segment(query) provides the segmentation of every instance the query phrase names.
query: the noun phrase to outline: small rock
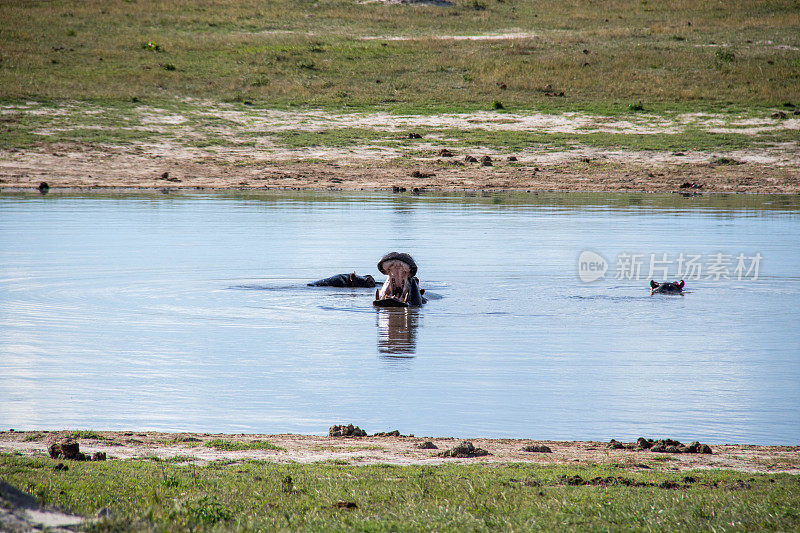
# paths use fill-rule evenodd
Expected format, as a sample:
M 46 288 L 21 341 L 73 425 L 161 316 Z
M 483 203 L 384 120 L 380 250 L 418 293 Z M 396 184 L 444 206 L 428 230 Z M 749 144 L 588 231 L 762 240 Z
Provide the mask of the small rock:
M 437 154 L 441 157 L 453 157 L 454 155 L 452 152 L 445 148 L 442 148 Z
M 566 484 L 576 486 L 585 485 L 586 481 L 582 477 L 578 475 L 572 476 L 565 476 L 567 475 L 561 477 L 561 481 Z
M 438 445 L 437 447 L 432 441 L 424 441 L 426 442 L 419 443 L 416 448 L 423 449 L 438 449 Z
M 478 162 L 478 159 L 470 155 L 466 155 L 464 159 L 465 162 L 472 163 Z
M 52 469 L 55 471 L 66 471 L 70 468 L 68 466 L 63 463 L 59 463 Z
M 411 139 L 421 139 L 422 137 L 421 135 L 417 133 L 412 132 L 408 134 L 408 138 Z
M 541 453 L 552 453 L 552 450 L 548 446 L 542 445 L 530 445 L 522 448 L 522 451 L 528 452 Z
M 406 190 L 406 188 L 404 187 L 398 186 L 394 186 L 393 185 L 392 190 L 394 193 L 405 192 Z
M 624 445 L 620 442 L 615 440 L 616 439 L 611 439 L 611 440 L 608 446 L 611 449 L 624 449 Z
M 372 436 L 377 437 L 398 437 L 402 436 L 399 430 L 392 430 L 394 431 L 376 433 Z
M 351 424 L 345 425 L 336 425 L 332 426 L 329 430 L 329 436 L 338 437 L 351 437 L 360 437 L 367 436 L 366 432 L 358 427 Z
M 105 452 L 94 452 L 92 456 L 92 460 L 95 461 L 104 461 L 108 458 L 107 457 Z
M 483 167 L 484 166 L 493 166 L 492 160 L 490 156 L 486 155 L 481 158 L 480 161 Z
M 639 437 L 637 440 L 637 446 L 639 450 L 650 449 L 653 445 L 653 441 L 651 440 L 646 439 L 643 437 Z
M 42 182 L 38 185 L 37 189 L 38 189 L 40 193 L 45 194 L 49 191 L 50 187 L 48 183 L 46 182 Z
M 695 478 L 691 476 L 685 476 L 684 475 L 683 480 L 685 483 L 694 483 L 697 481 L 696 478 Z
M 442 457 L 463 458 L 471 458 L 489 455 L 488 451 L 480 448 L 476 448 L 470 441 L 462 441 L 460 444 L 449 450 L 445 451 L 437 455 Z
M 512 155 L 513 156 L 509 156 L 507 160 L 510 162 L 514 162 L 519 160 L 518 159 L 517 157 Z
M 161 179 L 166 180 L 170 179 L 169 178 L 169 172 L 165 172 L 161 174 Z

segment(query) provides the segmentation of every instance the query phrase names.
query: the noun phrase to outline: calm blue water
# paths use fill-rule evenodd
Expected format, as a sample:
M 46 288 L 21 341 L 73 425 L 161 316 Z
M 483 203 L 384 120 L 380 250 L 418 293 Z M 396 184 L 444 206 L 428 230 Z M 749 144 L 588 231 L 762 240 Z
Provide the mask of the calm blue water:
M 371 432 L 395 429 L 419 435 L 631 440 L 641 435 L 708 442 L 800 444 L 800 197 L 683 197 L 667 195 L 574 195 L 407 196 L 370 193 L 112 194 L 4 194 L 0 194 L 0 429 L 125 429 L 324 434 L 332 423 L 354 423 Z M 305 287 L 306 282 L 353 270 L 378 277 L 376 261 L 391 249 L 412 253 L 431 300 L 422 310 L 376 310 L 370 305 L 375 291 Z M 670 270 L 656 278 L 678 279 L 677 257 L 699 255 L 705 268 L 717 252 L 733 258 L 761 256 L 757 279 L 693 279 L 688 275 L 685 296 L 649 296 L 649 257 L 667 254 Z M 585 249 L 600 254 L 610 264 L 604 278 L 587 284 L 579 279 L 578 256 Z M 626 253 L 644 258 L 639 277 L 622 267 Z

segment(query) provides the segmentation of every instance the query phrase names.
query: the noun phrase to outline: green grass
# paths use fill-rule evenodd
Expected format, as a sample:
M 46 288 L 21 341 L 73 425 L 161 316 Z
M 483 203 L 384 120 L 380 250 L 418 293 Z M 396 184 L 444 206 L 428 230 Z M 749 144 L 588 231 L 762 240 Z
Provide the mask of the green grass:
M 756 134 L 739 133 L 734 121 L 744 118 L 765 118 L 755 112 L 741 112 L 721 116 L 732 133 L 714 133 L 697 124 L 679 124 L 675 111 L 662 115 L 629 112 L 614 119 L 639 121 L 650 128 L 663 118 L 681 130 L 675 133 L 619 133 L 595 131 L 608 117 L 599 116 L 595 125 L 568 133 L 543 132 L 535 129 L 490 131 L 480 126 L 459 128 L 447 127 L 419 127 L 388 131 L 361 126 L 333 125 L 324 129 L 299 126 L 292 129 L 265 129 L 262 109 L 245 106 L 226 106 L 177 102 L 163 102 L 158 106 L 98 103 L 72 101 L 62 103 L 42 99 L 7 109 L 0 121 L 0 148 L 25 148 L 66 143 L 71 144 L 124 146 L 157 143 L 171 143 L 177 146 L 211 149 L 215 147 L 248 147 L 258 150 L 258 142 L 269 141 L 279 148 L 298 149 L 309 147 L 346 148 L 362 146 L 376 146 L 399 150 L 400 154 L 434 157 L 439 148 L 464 149 L 486 147 L 508 153 L 526 149 L 562 149 L 580 145 L 602 148 L 671 151 L 693 150 L 704 151 L 737 150 L 797 140 L 797 130 L 777 129 Z M 408 139 L 409 130 L 423 135 L 423 139 Z M 496 122 L 502 121 L 505 115 L 501 111 L 493 117 Z M 357 113 L 339 112 L 337 116 L 346 118 Z
M 104 440 L 108 440 L 108 438 L 101 435 L 95 431 L 91 430 L 79 430 L 70 432 L 62 436 L 75 439 L 83 439 Z
M 609 2 L 492 0 L 482 10 L 465 0 L 452 7 L 386 5 L 349 0 L 289 1 L 224 0 L 201 4 L 188 0 L 160 3 L 143 0 L 111 0 L 103 3 L 68 0 L 56 3 L 0 3 L 0 99 L 44 98 L 161 101 L 177 98 L 194 97 L 271 106 L 309 105 L 422 109 L 491 109 L 495 101 L 507 108 L 582 109 L 625 109 L 638 102 L 647 110 L 676 105 L 687 108 L 706 109 L 734 106 L 773 106 L 800 99 L 800 26 L 800 11 L 795 0 L 761 0 L 723 5 L 694 0 L 651 1 L 615 0 Z M 529 38 L 495 41 L 447 41 L 431 38 L 437 35 L 518 32 L 535 34 Z M 414 36 L 416 41 L 360 40 L 359 36 Z M 547 96 L 547 86 L 566 93 L 564 99 Z
M 204 443 L 204 446 L 223 451 L 263 450 L 285 451 L 285 448 L 273 444 L 266 441 L 259 440 L 247 441 L 234 441 L 223 439 L 215 439 Z
M 369 145 L 399 150 L 391 164 L 406 165 L 410 156 L 434 157 L 438 147 L 467 150 L 485 147 L 507 153 L 528 149 L 562 149 L 580 145 L 599 148 L 670 151 L 718 151 L 741 150 L 797 140 L 797 130 L 778 129 L 753 135 L 735 132 L 734 119 L 768 117 L 776 107 L 790 111 L 800 103 L 800 9 L 797 0 L 757 0 L 723 5 L 695 0 L 612 0 L 604 3 L 585 0 L 457 0 L 453 7 L 387 5 L 349 0 L 292 1 L 220 0 L 216 2 L 129 0 L 90 1 L 66 0 L 54 3 L 0 2 L 0 126 L 0 149 L 50 148 L 65 145 L 119 148 L 129 154 L 148 144 L 195 149 L 211 162 L 228 147 L 260 151 L 263 145 L 289 149 L 320 147 L 339 149 Z M 369 127 L 330 127 L 318 132 L 302 127 L 270 132 L 259 126 L 269 110 L 359 112 L 421 115 L 470 112 L 563 114 L 570 111 L 643 122 L 697 112 L 717 114 L 734 133 L 715 134 L 688 123 L 679 133 L 629 134 L 601 132 L 488 131 L 477 128 L 413 128 L 425 138 L 411 141 L 405 132 L 389 132 Z M 513 32 L 531 34 L 523 39 L 443 41 L 436 36 Z M 168 114 L 181 118 L 177 123 L 152 123 L 152 117 Z M 364 39 L 360 38 L 406 36 L 414 40 Z
M 493 466 L 476 464 L 446 464 L 438 467 L 377 465 L 357 467 L 327 464 L 287 465 L 256 461 L 230 463 L 218 462 L 204 466 L 135 460 L 80 463 L 70 462 L 67 472 L 54 472 L 54 459 L 0 454 L 0 478 L 36 496 L 40 501 L 89 517 L 105 506 L 112 517 L 91 527 L 96 531 L 190 531 L 236 531 L 265 530 L 335 531 L 352 530 L 384 531 L 611 530 L 685 531 L 736 530 L 797 530 L 800 524 L 800 478 L 788 474 L 754 475 L 728 471 L 667 472 L 598 466 L 567 467 L 518 464 Z M 577 475 L 586 480 L 602 478 L 594 484 L 573 486 L 565 478 Z M 339 508 L 339 502 L 352 502 L 356 508 Z

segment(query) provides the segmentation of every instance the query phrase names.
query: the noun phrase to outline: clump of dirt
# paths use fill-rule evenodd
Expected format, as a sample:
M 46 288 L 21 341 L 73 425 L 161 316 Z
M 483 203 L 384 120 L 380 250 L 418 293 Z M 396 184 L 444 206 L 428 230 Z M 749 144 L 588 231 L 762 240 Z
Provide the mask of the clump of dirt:
M 394 431 L 384 432 L 378 432 L 373 435 L 373 437 L 413 437 L 413 433 L 412 435 L 405 435 L 401 434 L 399 430 L 392 430 Z
M 51 443 L 48 448 L 48 452 L 51 458 L 56 459 L 61 459 L 81 461 L 106 461 L 106 452 L 96 452 L 92 455 L 81 453 L 79 447 L 79 443 L 70 437 Z
M 476 448 L 470 441 L 462 441 L 461 443 L 449 450 L 437 454 L 441 457 L 462 458 L 472 458 L 490 455 L 488 451 L 481 448 Z
M 522 451 L 536 453 L 552 453 L 552 449 L 545 445 L 530 445 L 522 447 Z
M 363 437 L 367 436 L 367 433 L 359 427 L 352 424 L 346 425 L 336 425 L 332 426 L 329 430 L 329 436 L 336 437 Z
M 637 449 L 642 450 L 647 449 L 652 452 L 661 453 L 692 453 L 713 454 L 712 449 L 706 444 L 702 444 L 697 441 L 693 442 L 687 446 L 676 440 L 670 439 L 663 439 L 659 440 L 647 439 L 640 437 L 637 441 Z
M 688 445 L 684 445 L 679 441 L 671 439 L 664 439 L 656 440 L 639 437 L 636 443 L 625 444 L 613 439 L 608 443 L 608 449 L 624 449 L 638 451 L 643 451 L 647 450 L 651 452 L 664 453 L 709 454 L 713 453 L 712 449 L 706 444 L 695 441 Z

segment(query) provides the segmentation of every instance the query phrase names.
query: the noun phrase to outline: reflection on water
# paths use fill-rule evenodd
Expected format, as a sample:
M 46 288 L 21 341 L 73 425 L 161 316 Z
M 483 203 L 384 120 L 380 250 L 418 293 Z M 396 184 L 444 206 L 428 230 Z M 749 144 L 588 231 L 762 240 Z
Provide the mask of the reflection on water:
M 376 313 L 378 334 L 378 351 L 383 357 L 392 358 L 412 358 L 416 352 L 417 344 L 417 330 L 419 323 L 420 308 L 379 308 Z
M 522 194 L 426 195 L 226 192 L 218 194 L 78 194 L 52 190 L 47 194 L 0 194 L 0 429 L 141 429 L 225 432 L 291 432 L 324 434 L 332 423 L 352 422 L 372 432 L 398 428 L 404 433 L 435 435 L 634 440 L 640 435 L 689 441 L 795 444 L 800 440 L 800 278 L 797 271 L 800 242 L 800 196 L 596 194 Z M 688 279 L 685 297 L 650 297 L 649 279 L 617 279 L 613 266 L 601 281 L 582 283 L 576 261 L 583 250 L 595 250 L 610 260 L 624 254 L 761 254 L 764 259 L 758 280 Z M 412 253 L 429 303 L 418 309 L 373 309 L 374 290 L 305 286 L 309 282 L 341 272 L 378 275 L 375 263 L 390 249 Z

